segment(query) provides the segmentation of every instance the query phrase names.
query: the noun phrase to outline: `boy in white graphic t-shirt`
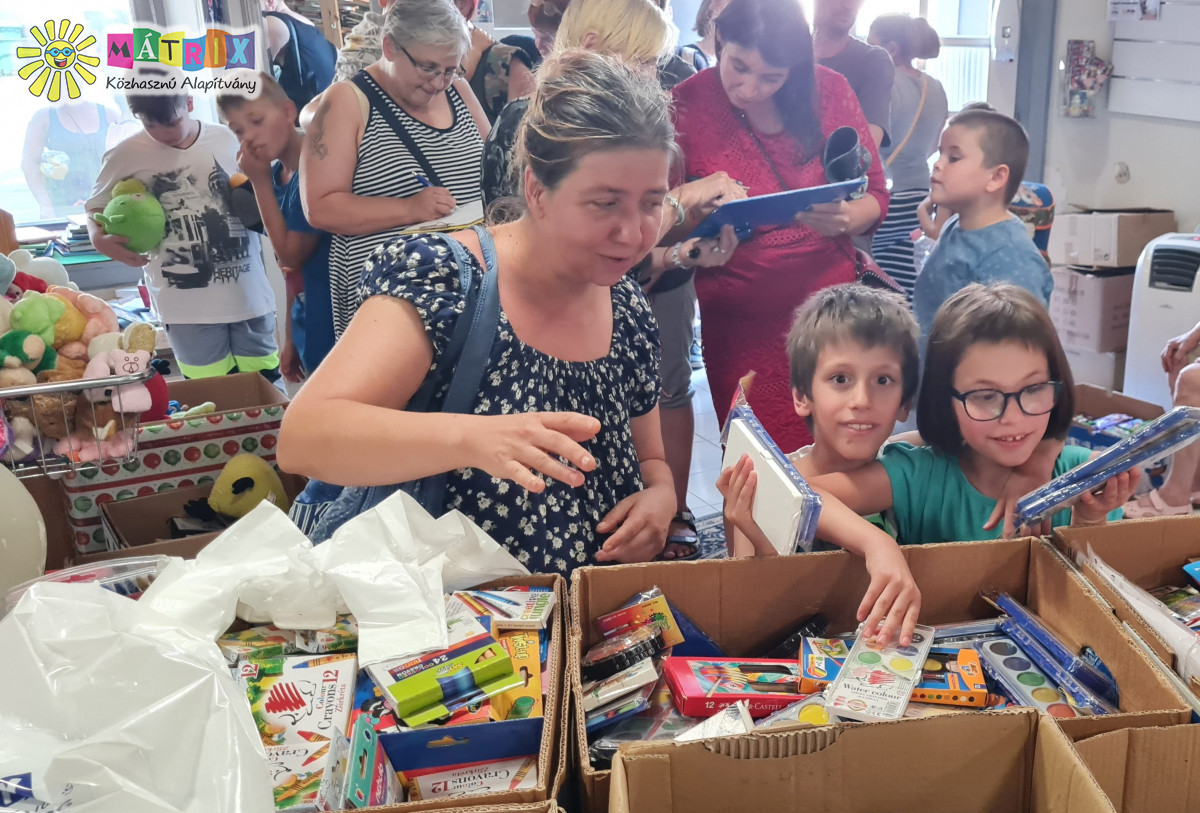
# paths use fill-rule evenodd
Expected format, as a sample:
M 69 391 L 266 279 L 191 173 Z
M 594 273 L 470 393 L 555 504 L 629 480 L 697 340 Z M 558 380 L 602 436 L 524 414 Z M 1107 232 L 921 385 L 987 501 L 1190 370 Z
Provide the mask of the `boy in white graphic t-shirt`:
M 106 153 L 86 209 L 91 214 L 103 211 L 118 181 L 137 178 L 160 203 L 166 213 L 166 231 L 162 244 L 147 257 L 129 250 L 125 237 L 108 234 L 89 217 L 89 233 L 97 250 L 115 260 L 144 269 L 145 281 L 166 328 L 180 371 L 189 378 L 220 376 L 236 371 L 259 371 L 272 381 L 279 379 L 279 354 L 275 336 L 275 298 L 264 269 L 258 234 L 248 230 L 232 212 L 230 174 L 236 171 L 237 139 L 226 126 L 201 122 L 190 117 L 194 105 L 189 95 L 167 91 L 152 95 L 144 91 L 128 94 L 129 108 L 144 128 Z M 169 78 L 167 71 L 146 67 L 137 78 Z

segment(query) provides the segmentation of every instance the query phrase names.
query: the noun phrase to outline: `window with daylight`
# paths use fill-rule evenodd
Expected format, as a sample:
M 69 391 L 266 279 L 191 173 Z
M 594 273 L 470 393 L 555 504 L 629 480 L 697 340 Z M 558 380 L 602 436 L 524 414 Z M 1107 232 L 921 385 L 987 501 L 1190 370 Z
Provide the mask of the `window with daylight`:
M 969 102 L 986 100 L 990 57 L 988 33 L 990 14 L 990 0 L 865 0 L 858 16 L 856 36 L 866 39 L 872 20 L 881 14 L 898 12 L 925 17 L 938 32 L 943 43 L 939 57 L 925 63 L 924 70 L 941 82 L 946 90 L 951 114 Z M 801 0 L 808 18 L 812 20 L 812 0 Z
M 7 124 L 0 131 L 0 208 L 10 212 L 19 224 L 63 219 L 82 212 L 105 150 L 141 127 L 129 114 L 123 93 L 105 89 L 104 54 L 107 30 L 131 27 L 129 0 L 55 0 L 52 16 L 35 4 L 5 3 L 0 9 L 0 98 L 4 102 Z

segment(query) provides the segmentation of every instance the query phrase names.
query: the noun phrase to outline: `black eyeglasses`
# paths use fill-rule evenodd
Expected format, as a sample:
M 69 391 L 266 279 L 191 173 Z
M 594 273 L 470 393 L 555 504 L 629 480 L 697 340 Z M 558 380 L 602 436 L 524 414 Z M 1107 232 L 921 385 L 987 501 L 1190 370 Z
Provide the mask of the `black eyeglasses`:
M 456 76 L 464 75 L 463 67 L 459 66 L 452 68 L 443 69 L 436 65 L 432 65 L 416 61 L 404 46 L 397 46 L 404 54 L 418 73 L 430 79 L 441 77 L 447 83 L 451 83 Z
M 974 420 L 983 422 L 997 420 L 1005 413 L 1010 399 L 1014 400 L 1023 413 L 1030 416 L 1036 416 L 1048 413 L 1055 407 L 1061 392 L 1062 381 L 1047 381 L 1028 386 L 1016 392 L 1005 392 L 994 389 L 977 389 L 962 393 L 952 389 L 952 396 L 961 402 L 968 417 Z

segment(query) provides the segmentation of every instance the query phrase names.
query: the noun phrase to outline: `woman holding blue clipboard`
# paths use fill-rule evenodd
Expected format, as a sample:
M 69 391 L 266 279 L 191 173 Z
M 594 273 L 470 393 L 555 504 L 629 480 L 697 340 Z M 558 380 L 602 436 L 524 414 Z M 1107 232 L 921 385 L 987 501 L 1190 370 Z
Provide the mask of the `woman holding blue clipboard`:
M 873 231 L 886 212 L 888 197 L 879 158 L 858 101 L 844 76 L 815 65 L 809 26 L 795 0 L 733 0 L 715 20 L 720 60 L 716 68 L 704 71 L 674 88 L 677 136 L 688 177 L 704 177 L 723 170 L 757 196 L 827 185 L 823 157 L 828 137 L 841 126 L 852 127 L 871 156 L 864 194 L 854 199 L 815 205 L 783 225 L 755 230 L 722 266 L 700 270 L 695 280 L 702 318 L 704 353 L 715 409 L 722 417 L 729 408 L 738 379 L 752 369 L 759 374 L 749 400 L 761 422 L 781 448 L 792 449 L 811 443 L 810 432 L 793 410 L 784 340 L 796 308 L 815 290 L 856 279 L 858 264 L 851 237 Z

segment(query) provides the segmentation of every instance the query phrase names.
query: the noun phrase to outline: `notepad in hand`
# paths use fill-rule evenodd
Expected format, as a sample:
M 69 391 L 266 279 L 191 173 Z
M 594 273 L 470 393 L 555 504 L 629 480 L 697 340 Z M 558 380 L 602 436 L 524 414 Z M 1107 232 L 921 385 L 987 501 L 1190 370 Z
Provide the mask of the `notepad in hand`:
M 739 406 L 730 411 L 727 423 L 723 469 L 736 464 L 743 454 L 749 455 L 757 475 L 757 486 L 752 506 L 753 518 L 772 545 L 782 555 L 812 550 L 821 503 L 820 499 L 770 437 L 747 406 Z
M 482 200 L 477 200 L 459 206 L 448 216 L 415 224 L 405 228 L 403 233 L 407 234 L 427 232 L 448 232 L 464 229 L 481 223 L 485 220 Z

